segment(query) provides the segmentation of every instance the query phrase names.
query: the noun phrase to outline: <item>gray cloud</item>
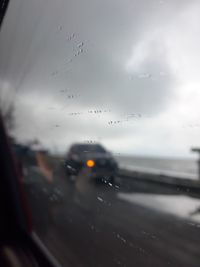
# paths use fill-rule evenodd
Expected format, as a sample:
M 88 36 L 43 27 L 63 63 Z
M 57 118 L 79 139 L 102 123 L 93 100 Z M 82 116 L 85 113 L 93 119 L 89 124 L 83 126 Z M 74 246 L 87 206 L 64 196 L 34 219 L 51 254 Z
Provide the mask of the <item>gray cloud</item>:
M 11 1 L 6 19 L 3 26 L 0 41 L 1 60 L 0 69 L 1 87 L 8 80 L 11 90 L 17 91 L 16 104 L 17 136 L 26 139 L 38 136 L 46 145 L 50 146 L 53 140 L 60 145 L 81 139 L 100 137 L 107 142 L 111 139 L 123 139 L 130 140 L 141 132 L 140 127 L 145 127 L 146 121 L 143 117 L 147 115 L 155 118 L 169 109 L 174 101 L 177 80 L 168 51 L 168 40 L 169 36 L 165 37 L 169 25 L 176 21 L 177 16 L 185 11 L 189 5 L 198 3 L 195 1 L 164 1 L 150 0 L 132 1 L 128 0 L 93 1 L 56 1 L 49 0 L 45 4 L 40 1 Z M 132 125 L 128 128 L 128 123 L 124 122 L 130 113 L 141 113 L 143 126 L 134 127 L 134 121 L 129 123 Z M 87 110 L 111 110 L 111 112 L 92 116 Z M 108 125 L 109 121 L 121 121 L 112 127 Z M 80 113 L 81 115 L 70 117 L 68 113 Z

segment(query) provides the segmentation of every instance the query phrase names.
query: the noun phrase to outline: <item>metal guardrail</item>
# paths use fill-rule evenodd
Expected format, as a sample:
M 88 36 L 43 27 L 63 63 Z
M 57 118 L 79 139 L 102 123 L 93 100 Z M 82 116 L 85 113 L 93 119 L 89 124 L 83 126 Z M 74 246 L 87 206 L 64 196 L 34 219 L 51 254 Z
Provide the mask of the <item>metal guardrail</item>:
M 148 183 L 154 183 L 170 187 L 174 187 L 186 190 L 187 191 L 193 191 L 200 193 L 200 182 L 199 180 L 195 180 L 184 178 L 169 176 L 162 174 L 154 174 L 136 171 L 132 171 L 125 169 L 120 169 L 119 171 L 119 175 L 121 179 L 122 184 L 125 178 L 127 183 L 128 181 L 130 185 L 131 184 L 131 180 L 133 181 L 137 180 L 138 181 L 142 181 Z

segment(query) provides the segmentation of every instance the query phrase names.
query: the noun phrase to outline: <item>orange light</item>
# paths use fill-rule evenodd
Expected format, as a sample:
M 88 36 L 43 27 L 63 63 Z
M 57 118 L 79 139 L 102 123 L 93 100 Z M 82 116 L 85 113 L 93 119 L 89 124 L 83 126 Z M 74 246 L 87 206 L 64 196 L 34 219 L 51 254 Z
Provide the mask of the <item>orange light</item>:
M 95 162 L 92 160 L 87 160 L 87 161 L 86 163 L 87 167 L 91 168 L 95 166 Z

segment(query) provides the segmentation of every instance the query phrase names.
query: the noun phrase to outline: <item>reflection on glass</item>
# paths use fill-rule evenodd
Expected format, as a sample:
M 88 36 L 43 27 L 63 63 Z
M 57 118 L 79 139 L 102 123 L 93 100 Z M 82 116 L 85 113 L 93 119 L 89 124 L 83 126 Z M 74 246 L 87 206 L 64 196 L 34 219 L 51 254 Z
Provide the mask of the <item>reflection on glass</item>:
M 200 100 L 199 51 L 200 40 L 199 19 L 200 4 L 197 0 L 187 1 L 160 1 L 154 0 L 126 1 L 57 1 L 47 0 L 42 2 L 17 0 L 10 3 L 0 34 L 0 107 L 12 146 L 13 152 L 32 212 L 34 230 L 48 248 L 64 266 L 195 266 L 199 266 L 200 190 L 197 162 L 191 148 L 199 152 L 200 140 L 199 104 Z

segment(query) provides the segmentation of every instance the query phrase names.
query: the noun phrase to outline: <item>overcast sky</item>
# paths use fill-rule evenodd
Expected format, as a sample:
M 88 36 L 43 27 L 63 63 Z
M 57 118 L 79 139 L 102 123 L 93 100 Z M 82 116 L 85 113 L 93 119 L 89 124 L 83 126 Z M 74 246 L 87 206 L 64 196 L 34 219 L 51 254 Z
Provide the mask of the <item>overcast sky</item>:
M 171 156 L 185 157 L 190 155 L 190 147 L 195 146 L 200 146 L 200 45 L 200 2 L 196 0 L 173 0 L 169 1 L 159 0 L 112 0 L 106 1 L 94 0 L 52 1 L 54 0 L 39 1 L 12 0 L 10 4 L 0 33 L 0 87 L 7 101 L 14 101 L 16 125 L 14 132 L 17 139 L 23 142 L 37 138 L 44 147 L 54 150 L 65 151 L 72 142 L 86 142 L 90 140 L 103 143 L 107 148 L 115 152 L 138 155 Z

